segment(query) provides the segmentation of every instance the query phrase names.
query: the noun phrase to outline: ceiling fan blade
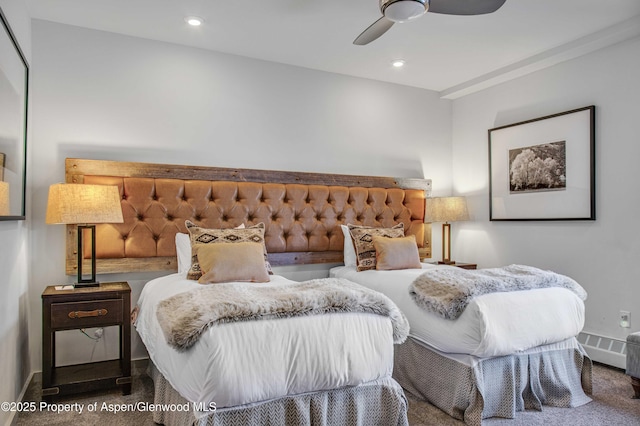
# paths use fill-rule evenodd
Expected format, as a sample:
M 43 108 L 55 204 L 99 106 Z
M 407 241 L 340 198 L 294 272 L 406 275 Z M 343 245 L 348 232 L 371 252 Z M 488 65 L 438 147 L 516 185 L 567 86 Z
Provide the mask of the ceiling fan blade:
M 382 17 L 375 22 L 361 33 L 353 42 L 354 45 L 365 45 L 375 40 L 381 36 L 393 26 L 394 22 L 389 20 L 384 17 Z
M 504 4 L 506 0 L 430 0 L 429 5 L 428 12 L 455 15 L 475 15 L 486 14 L 494 12 L 500 8 Z

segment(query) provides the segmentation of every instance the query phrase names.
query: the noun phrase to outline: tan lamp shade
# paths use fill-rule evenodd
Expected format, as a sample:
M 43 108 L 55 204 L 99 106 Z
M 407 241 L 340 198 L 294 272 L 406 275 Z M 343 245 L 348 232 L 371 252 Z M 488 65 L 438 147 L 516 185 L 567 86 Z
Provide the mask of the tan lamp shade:
M 109 223 L 122 223 L 123 219 L 118 188 L 117 186 L 103 185 L 73 184 L 55 184 L 50 186 L 49 191 L 46 219 L 46 224 L 86 224 Z
M 426 202 L 425 223 L 438 222 L 443 222 L 442 255 L 442 260 L 437 263 L 452 264 L 456 264 L 451 258 L 451 225 L 447 222 L 462 221 L 469 220 L 467 206 L 465 197 L 437 197 L 435 198 L 427 198 Z
M 445 222 L 464 221 L 469 220 L 467 205 L 465 197 L 438 197 L 434 198 L 426 198 L 426 204 L 425 223 L 438 222 Z
M 0 216 L 6 216 L 10 215 L 10 203 L 9 190 L 10 190 L 8 182 L 0 182 Z

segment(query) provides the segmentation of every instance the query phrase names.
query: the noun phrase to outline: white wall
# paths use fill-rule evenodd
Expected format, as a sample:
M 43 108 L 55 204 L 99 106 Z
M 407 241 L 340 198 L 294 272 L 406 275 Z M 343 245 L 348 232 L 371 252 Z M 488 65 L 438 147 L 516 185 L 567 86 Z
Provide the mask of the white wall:
M 64 229 L 44 224 L 47 193 L 50 184 L 64 180 L 64 158 L 70 157 L 335 173 L 433 178 L 436 191 L 449 192 L 451 188 L 451 102 L 439 99 L 435 92 L 350 77 L 74 27 L 33 20 L 33 204 L 32 287 L 31 309 L 36 317 L 41 312 L 39 294 L 45 286 L 74 280 L 64 275 Z M 69 344 L 63 361 L 85 361 L 94 344 L 81 336 Z M 145 281 L 156 274 L 101 276 L 102 280 L 128 279 L 132 285 L 135 301 Z M 40 370 L 40 325 L 34 323 L 30 330 L 33 369 Z M 283 268 L 284 274 L 297 279 L 326 273 L 326 268 Z M 144 356 L 144 348 L 135 340 L 134 357 Z
M 26 221 L 0 221 L 0 291 L 2 295 L 0 299 L 0 384 L 0 401 L 16 401 L 31 371 L 28 334 L 29 312 L 29 276 L 28 263 L 29 217 Z M 30 20 L 23 2 L 16 0 L 0 0 L 0 5 L 28 62 L 31 60 L 31 33 Z M 0 411 L 0 424 L 6 424 L 12 417 L 10 412 Z
M 585 331 L 621 339 L 625 339 L 629 330 L 618 327 L 619 310 L 631 311 L 632 331 L 640 330 L 640 220 L 640 197 L 634 186 L 638 179 L 638 162 L 640 158 L 640 110 L 638 102 L 640 98 L 640 39 L 636 38 L 457 100 L 453 103 L 453 192 L 469 195 L 470 209 L 475 221 L 455 224 L 454 258 L 478 262 L 483 268 L 513 263 L 525 263 L 567 274 L 582 284 L 588 292 Z M 597 221 L 543 222 L 490 222 L 488 192 L 488 152 L 487 129 L 585 106 L 596 105 L 596 179 Z

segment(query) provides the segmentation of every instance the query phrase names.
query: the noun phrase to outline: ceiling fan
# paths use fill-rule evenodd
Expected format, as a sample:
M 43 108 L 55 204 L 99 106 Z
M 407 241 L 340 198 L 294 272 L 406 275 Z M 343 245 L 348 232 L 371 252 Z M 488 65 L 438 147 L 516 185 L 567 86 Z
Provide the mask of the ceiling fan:
M 427 12 L 455 15 L 476 15 L 492 13 L 499 9 L 507 0 L 380 0 L 380 10 L 383 16 L 366 29 L 354 40 L 353 44 L 358 45 L 365 45 L 377 39 L 393 26 L 395 22 L 402 23 L 417 18 Z

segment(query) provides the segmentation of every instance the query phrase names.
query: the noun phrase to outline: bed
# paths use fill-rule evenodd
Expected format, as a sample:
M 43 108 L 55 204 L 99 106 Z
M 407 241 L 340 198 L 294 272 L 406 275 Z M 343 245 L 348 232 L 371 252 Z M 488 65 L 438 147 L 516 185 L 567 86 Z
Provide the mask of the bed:
M 342 262 L 344 240 L 339 225 L 350 222 L 368 226 L 403 226 L 403 232 L 414 237 L 423 255 L 430 256 L 430 226 L 424 224 L 424 200 L 431 186 L 428 180 L 185 166 L 76 159 L 66 159 L 66 183 L 116 185 L 121 193 L 124 223 L 96 225 L 96 265 L 98 273 L 164 271 L 169 275 L 147 282 L 141 294 L 135 324 L 151 358 L 150 372 L 155 384 L 154 402 L 189 408 L 154 412 L 154 421 L 168 425 L 181 424 L 235 425 L 293 424 L 407 425 L 407 404 L 402 389 L 392 377 L 394 329 L 389 318 L 364 312 L 339 312 L 326 315 L 219 324 L 207 328 L 189 349 L 169 347 L 166 330 L 157 318 L 162 304 L 203 287 L 195 281 L 187 280 L 180 258 L 193 265 L 194 254 L 181 256 L 177 236 L 190 233 L 187 224 L 215 231 L 263 227 L 262 242 L 268 263 L 272 266 Z M 220 285 L 246 290 L 255 285 L 296 285 L 279 275 L 268 275 L 267 283 L 228 282 Z M 75 273 L 75 227 L 67 227 L 67 274 Z M 82 254 L 85 262 L 90 262 L 88 251 Z
M 575 337 L 582 328 L 584 320 L 584 305 L 582 299 L 564 288 L 550 288 L 489 294 L 476 297 L 455 321 L 446 319 L 420 308 L 410 294 L 409 286 L 423 272 L 456 267 L 421 263 L 419 268 L 387 271 L 373 270 L 357 271 L 355 264 L 331 268 L 331 276 L 345 278 L 385 294 L 391 298 L 407 316 L 411 327 L 410 336 L 404 344 L 396 346 L 393 377 L 409 392 L 419 398 L 429 401 L 453 417 L 478 426 L 484 418 L 495 417 L 514 418 L 516 412 L 531 409 L 541 410 L 543 405 L 570 407 L 582 405 L 590 401 L 591 385 L 591 361 Z
M 388 320 L 383 316 L 349 313 L 221 324 L 207 329 L 196 343 L 188 350 L 180 351 L 169 345 L 157 318 L 158 305 L 172 296 L 200 290 L 202 286 L 195 281 L 185 279 L 184 273 L 175 273 L 153 280 L 145 285 L 138 303 L 139 309 L 135 326 L 147 349 L 152 363 L 151 375 L 156 387 L 155 403 L 188 405 L 189 410 L 170 410 L 154 414 L 154 421 L 165 424 L 314 424 L 318 423 L 341 424 L 406 425 L 406 408 L 402 388 L 390 377 L 393 363 L 393 348 Z M 273 274 L 269 283 L 274 285 L 299 284 Z M 237 286 L 253 286 L 262 284 L 236 282 L 227 284 Z M 374 417 L 368 413 L 383 410 Z

